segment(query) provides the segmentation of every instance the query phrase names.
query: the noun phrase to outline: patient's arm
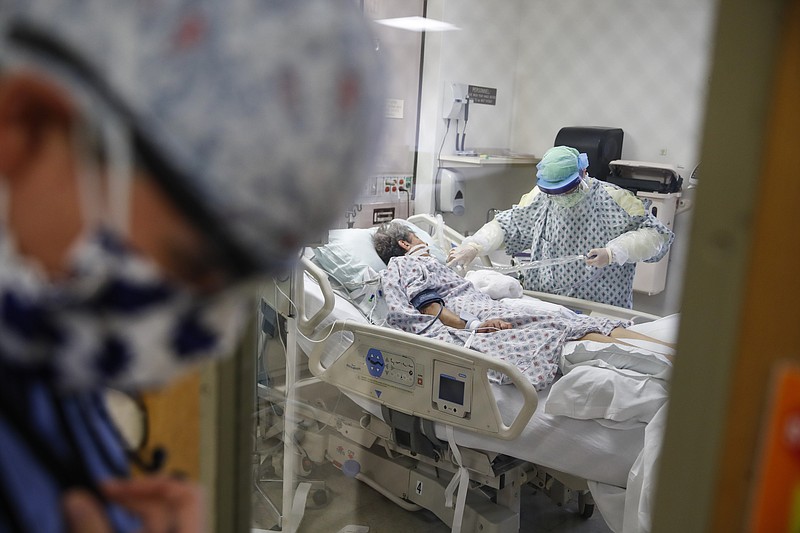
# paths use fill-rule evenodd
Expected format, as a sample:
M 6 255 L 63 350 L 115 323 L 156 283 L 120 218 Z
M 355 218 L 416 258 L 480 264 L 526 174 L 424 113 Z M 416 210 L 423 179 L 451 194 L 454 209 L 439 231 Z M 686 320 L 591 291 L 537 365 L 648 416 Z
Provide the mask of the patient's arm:
M 438 318 L 442 323 L 448 326 L 459 329 L 464 329 L 467 325 L 466 321 L 462 319 L 457 315 L 445 307 L 438 303 L 434 302 L 420 309 L 423 314 L 434 316 L 438 314 L 441 308 L 441 313 Z M 500 330 L 509 329 L 513 327 L 511 324 L 500 319 L 489 319 L 481 323 L 476 329 L 477 333 L 489 333 Z
M 442 323 L 453 328 L 462 329 L 466 327 L 466 322 L 457 315 L 439 303 L 433 302 L 424 307 L 420 308 L 420 310 L 423 314 L 435 316 L 441 311 L 439 319 Z

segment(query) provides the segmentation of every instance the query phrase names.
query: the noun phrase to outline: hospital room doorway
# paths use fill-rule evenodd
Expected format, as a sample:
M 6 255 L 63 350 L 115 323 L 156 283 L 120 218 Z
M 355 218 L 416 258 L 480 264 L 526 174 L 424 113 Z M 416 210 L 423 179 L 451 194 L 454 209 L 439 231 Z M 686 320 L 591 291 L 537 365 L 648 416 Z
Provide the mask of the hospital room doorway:
M 560 127 L 572 125 L 622 126 L 626 133 L 624 157 L 679 167 L 688 189 L 700 159 L 699 143 L 716 5 L 713 0 L 690 3 L 684 0 L 640 3 L 631 13 L 628 1 L 614 1 L 605 6 L 576 2 L 517 1 L 499 5 L 478 1 L 428 0 L 422 13 L 449 26 L 447 32 L 424 31 L 419 89 L 418 137 L 412 141 L 399 135 L 391 136 L 398 153 L 415 153 L 413 212 L 422 213 L 441 211 L 434 189 L 441 168 L 453 169 L 464 178 L 466 215 L 443 212 L 445 222 L 468 234 L 488 219 L 491 208 L 506 208 L 534 185 L 536 157 L 552 146 Z M 310 380 L 307 366 L 295 369 L 302 384 L 298 388 L 294 413 L 282 382 L 290 372 L 281 361 L 303 332 L 290 339 L 291 327 L 280 316 L 263 322 L 272 311 L 259 306 L 257 381 L 249 489 L 253 529 L 313 531 L 449 531 L 453 505 L 445 506 L 447 487 L 458 467 L 437 468 L 435 455 L 418 466 L 391 444 L 379 444 L 387 434 L 379 413 L 370 412 L 342 392 Z M 505 503 L 505 512 L 489 506 L 499 518 L 498 532 L 514 523 L 520 531 L 611 531 L 610 523 L 622 523 L 622 515 L 604 517 L 585 491 L 586 481 L 554 478 L 545 468 L 517 464 L 512 457 L 482 459 L 498 468 L 497 476 L 470 483 L 494 506 Z M 672 257 L 672 272 L 666 283 L 670 290 L 660 295 L 646 295 L 653 310 L 666 314 L 678 308 L 690 215 L 688 207 L 678 215 L 679 240 Z M 447 121 L 441 116 L 453 82 L 494 96 L 472 103 L 468 117 Z M 440 482 L 440 502 L 412 503 L 428 492 L 429 480 L 405 489 L 399 481 L 420 470 Z M 395 130 L 400 116 L 408 117 L 408 102 L 390 93 L 385 116 Z M 390 2 L 364 0 L 366 14 L 381 13 Z M 603 34 L 603 40 L 568 39 L 572 31 L 587 35 Z M 667 33 L 676 45 L 666 50 L 662 41 L 647 36 Z M 298 288 L 290 283 L 281 289 L 296 299 Z M 390 44 L 383 40 L 375 46 L 391 57 Z M 674 80 L 661 79 L 665 70 L 677 73 Z M 636 110 L 628 102 L 647 97 Z M 287 494 L 284 479 L 296 479 Z M 508 486 L 518 483 L 520 487 L 509 496 Z M 466 143 L 463 151 L 455 148 L 455 140 Z M 624 91 L 618 81 L 627 75 Z M 295 420 L 286 434 L 286 420 Z
M 786 331 L 794 331 L 788 307 L 798 296 L 791 202 L 800 190 L 790 167 L 798 141 L 797 76 L 798 0 L 772 0 L 756 5 L 746 0 L 679 0 L 639 2 L 634 10 L 629 1 L 615 0 L 602 7 L 579 2 L 518 1 L 502 7 L 476 1 L 457 7 L 449 0 L 427 0 L 424 13 L 461 28 L 461 37 L 425 33 L 424 48 L 438 53 L 438 62 L 422 66 L 422 76 L 438 76 L 430 85 L 420 82 L 419 139 L 398 141 L 418 157 L 413 177 L 416 210 L 434 210 L 433 178 L 441 144 L 451 147 L 455 130 L 447 130 L 440 115 L 446 81 L 497 89 L 497 101 L 472 107 L 470 121 L 459 126 L 473 148 L 505 149 L 510 153 L 537 153 L 554 142 L 554 123 L 601 120 L 598 109 L 621 116 L 632 107 L 645 124 L 626 117 L 626 149 L 631 158 L 680 164 L 687 178 L 703 159 L 691 223 L 686 223 L 686 245 L 678 278 L 666 280 L 681 289 L 679 299 L 653 305 L 678 306 L 682 316 L 679 351 L 687 363 L 678 363 L 673 377 L 672 406 L 663 452 L 663 467 L 654 508 L 653 531 L 735 531 L 746 521 L 760 429 L 768 399 L 770 369 L 778 356 L 799 359 Z M 236 357 L 189 386 L 200 394 L 199 475 L 211 483 L 216 531 L 280 530 L 350 532 L 451 531 L 437 515 L 373 486 L 348 462 L 358 453 L 349 443 L 370 442 L 368 427 L 378 427 L 377 418 L 337 391 L 309 382 L 300 393 L 301 408 L 287 404 L 285 355 L 299 334 L 279 313 L 258 301 L 251 340 Z M 589 41 L 612 31 L 620 42 L 655 23 L 659 16 L 666 25 L 679 19 L 698 47 L 692 65 L 673 65 L 685 57 L 661 41 L 627 58 L 613 57 L 589 71 L 566 58 L 545 58 L 548 43 L 561 42 L 573 33 L 575 21 L 587 21 L 580 38 Z M 513 497 L 523 501 L 519 531 L 612 531 L 600 513 L 565 485 L 560 507 L 533 483 L 524 483 Z M 524 191 L 533 167 L 457 160 L 471 193 L 510 183 Z M 565 76 L 584 80 L 577 92 L 547 90 Z M 509 475 L 485 491 L 488 502 L 511 497 L 502 489 Z M 468 209 L 484 210 L 486 195 L 480 192 L 466 198 Z M 473 40 L 479 50 L 448 46 L 447 41 Z M 288 278 L 275 285 L 295 297 L 293 281 Z M 402 98 L 395 98 L 386 113 L 398 115 Z M 439 477 L 445 486 L 456 476 L 449 471 Z M 683 75 L 665 80 L 664 73 L 674 68 Z M 636 129 L 662 121 L 664 129 Z M 382 3 L 363 0 L 365 12 Z M 519 466 L 512 461 L 502 467 L 516 473 Z M 405 458 L 383 451 L 405 467 Z M 307 378 L 307 368 L 299 367 L 297 378 Z M 630 105 L 646 94 L 646 103 Z M 292 483 L 284 483 L 287 467 Z M 340 453 L 346 460 L 330 460 Z

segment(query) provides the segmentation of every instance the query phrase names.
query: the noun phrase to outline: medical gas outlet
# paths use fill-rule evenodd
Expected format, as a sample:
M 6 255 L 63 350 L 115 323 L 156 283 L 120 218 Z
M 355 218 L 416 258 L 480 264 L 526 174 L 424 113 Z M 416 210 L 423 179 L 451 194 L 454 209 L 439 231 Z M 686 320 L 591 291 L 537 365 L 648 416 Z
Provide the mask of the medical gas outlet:
M 387 222 L 397 218 L 406 218 L 413 213 L 413 174 L 386 174 L 374 175 L 368 178 L 355 202 L 356 208 L 345 214 L 346 228 L 367 228 Z
M 404 195 L 406 191 L 411 192 L 413 187 L 413 176 L 405 174 L 384 174 L 370 177 L 358 198 L 366 201 L 372 197 L 383 197 Z
M 384 176 L 382 180 L 382 188 L 384 193 L 394 193 L 406 191 L 410 191 L 412 179 L 410 176 Z

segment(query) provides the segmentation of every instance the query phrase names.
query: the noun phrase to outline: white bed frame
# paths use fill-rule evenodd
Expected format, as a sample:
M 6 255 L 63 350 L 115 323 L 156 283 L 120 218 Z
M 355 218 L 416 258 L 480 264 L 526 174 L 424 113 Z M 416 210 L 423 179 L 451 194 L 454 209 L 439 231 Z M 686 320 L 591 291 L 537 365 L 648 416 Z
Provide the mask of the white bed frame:
M 264 299 L 287 324 L 287 364 L 284 384 L 259 387 L 259 397 L 271 402 L 286 402 L 285 420 L 315 420 L 323 431 L 302 444 L 308 457 L 332 462 L 408 510 L 429 509 L 455 530 L 486 533 L 519 531 L 520 487 L 529 482 L 548 494 L 560 506 L 576 496 L 580 514 L 590 517 L 594 507 L 585 480 L 489 452 L 462 448 L 455 450 L 434 436 L 433 422 L 510 441 L 518 436 L 536 410 L 539 396 L 517 367 L 474 351 L 392 329 L 340 320 L 318 332 L 318 326 L 333 310 L 335 296 L 326 274 L 309 260 L 302 259 L 302 268 L 290 279 L 264 289 Z M 586 314 L 622 318 L 640 322 L 654 320 L 658 316 L 572 298 L 526 291 L 527 295 L 559 304 Z M 326 343 L 320 343 L 308 356 L 306 364 L 297 365 L 296 332 L 315 339 L 343 332 L 352 337 L 352 345 L 328 367 L 322 364 Z M 514 419 L 506 423 L 501 416 L 486 374 L 491 369 L 509 376 L 524 400 Z M 482 493 L 471 489 L 467 494 L 463 514 L 445 505 L 448 481 L 467 470 L 471 482 L 484 488 Z M 318 283 L 324 298 L 323 307 L 308 316 L 304 296 L 305 273 Z M 303 470 L 290 457 L 284 457 L 284 509 L 289 509 L 296 495 L 292 477 Z M 352 399 L 332 413 L 319 406 L 330 406 L 324 400 L 342 392 Z M 302 517 L 282 513 L 282 531 L 295 531 Z M 416 215 L 408 219 L 419 226 L 437 229 L 436 220 L 427 215 Z M 464 237 L 445 225 L 444 234 L 450 242 L 458 243 Z M 381 407 L 382 413 L 370 412 L 359 406 L 358 398 Z M 483 495 L 487 489 L 495 494 L 491 500 Z M 286 453 L 296 456 L 288 447 Z

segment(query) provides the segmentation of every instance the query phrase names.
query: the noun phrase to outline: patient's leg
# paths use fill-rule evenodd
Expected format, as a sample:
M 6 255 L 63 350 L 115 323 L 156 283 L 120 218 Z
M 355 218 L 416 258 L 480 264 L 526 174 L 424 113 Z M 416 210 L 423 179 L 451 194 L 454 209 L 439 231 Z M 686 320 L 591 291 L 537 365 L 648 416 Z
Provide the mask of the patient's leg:
M 639 347 L 634 343 L 626 342 L 622 339 L 641 340 L 665 346 L 674 352 L 675 345 L 637 332 L 618 327 L 613 329 L 609 336 L 598 333 L 590 333 L 582 337 L 578 340 L 589 340 L 599 342 L 624 344 L 630 346 Z M 672 362 L 673 360 L 673 355 L 669 354 L 662 354 Z
M 675 345 L 631 330 L 624 328 L 618 327 L 613 329 L 610 335 L 612 338 L 619 339 L 637 339 L 660 344 L 669 347 L 674 350 L 675 349 Z

